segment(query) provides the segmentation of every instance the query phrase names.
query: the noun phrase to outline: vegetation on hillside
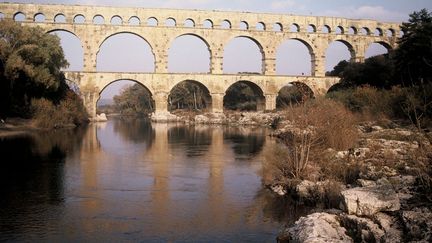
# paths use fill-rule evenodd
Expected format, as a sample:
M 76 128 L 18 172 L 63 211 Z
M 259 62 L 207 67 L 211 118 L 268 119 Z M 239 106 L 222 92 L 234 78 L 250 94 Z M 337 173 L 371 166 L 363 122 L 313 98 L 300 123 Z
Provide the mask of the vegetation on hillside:
M 36 125 L 38 125 L 49 128 L 63 126 L 72 123 L 76 125 L 81 124 L 87 117 L 85 110 L 79 97 L 75 94 L 71 92 L 65 81 L 65 77 L 61 69 L 67 67 L 68 63 L 65 59 L 60 43 L 60 39 L 56 36 L 48 34 L 40 28 L 35 28 L 23 26 L 11 20 L 0 20 L 0 117 L 4 118 L 11 117 L 36 118 Z M 63 107 L 67 107 L 75 111 L 75 114 L 55 114 L 50 112 L 59 113 L 64 112 Z M 53 107 L 47 114 L 42 114 L 48 106 Z M 39 122 L 37 119 L 43 117 L 47 117 L 47 121 Z M 55 121 L 56 117 L 63 119 Z

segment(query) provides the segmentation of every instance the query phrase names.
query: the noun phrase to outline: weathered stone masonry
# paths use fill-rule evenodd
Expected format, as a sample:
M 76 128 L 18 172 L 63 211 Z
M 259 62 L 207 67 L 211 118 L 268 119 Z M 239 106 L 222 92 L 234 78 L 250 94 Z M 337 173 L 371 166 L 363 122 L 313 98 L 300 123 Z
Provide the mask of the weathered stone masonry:
M 317 94 L 325 93 L 339 79 L 332 77 L 325 77 L 325 53 L 330 43 L 337 41 L 344 43 L 350 51 L 352 61 L 363 61 L 366 49 L 371 43 L 380 43 L 388 49 L 395 48 L 400 29 L 398 23 L 386 23 L 369 20 L 358 20 L 330 17 L 300 16 L 284 14 L 275 14 L 240 12 L 190 10 L 133 8 L 103 7 L 68 5 L 56 5 L 0 3 L 0 17 L 13 19 L 19 14 L 26 15 L 23 24 L 33 26 L 39 26 L 49 32 L 57 30 L 69 31 L 80 39 L 84 53 L 84 66 L 82 72 L 66 72 L 67 78 L 79 85 L 86 106 L 93 117 L 96 113 L 96 103 L 102 90 L 111 82 L 122 79 L 133 80 L 143 84 L 152 94 L 156 104 L 156 112 L 166 112 L 168 94 L 173 87 L 180 82 L 190 80 L 202 83 L 209 91 L 212 97 L 212 111 L 219 112 L 223 110 L 223 98 L 226 91 L 231 85 L 239 81 L 251 81 L 261 89 L 265 97 L 265 109 L 272 110 L 276 108 L 276 98 L 280 89 L 289 82 L 301 82 L 306 84 Z M 102 43 L 111 36 L 119 33 L 130 33 L 140 36 L 151 46 L 155 61 L 155 69 L 153 73 L 113 73 L 96 71 L 97 54 Z M 173 40 L 182 35 L 193 35 L 203 40 L 208 46 L 210 53 L 210 72 L 206 74 L 180 74 L 168 73 L 168 50 Z M 241 36 L 253 40 L 259 47 L 263 56 L 261 74 L 223 74 L 223 54 L 225 45 L 233 39 Z M 311 76 L 286 76 L 276 75 L 276 50 L 287 39 L 295 39 L 301 41 L 309 50 L 311 57 Z M 93 21 L 96 16 L 104 19 L 104 24 L 98 24 Z M 172 19 L 176 26 L 165 26 L 166 19 Z M 110 24 L 112 18 L 121 19 L 121 23 L 117 25 Z M 130 25 L 130 19 L 139 20 L 139 25 Z M 45 18 L 43 22 L 35 21 L 37 15 Z M 64 22 L 57 21 L 59 16 L 64 17 Z M 187 19 L 189 26 L 184 24 Z M 81 24 L 78 19 L 84 20 Z M 323 28 L 327 30 L 324 34 Z

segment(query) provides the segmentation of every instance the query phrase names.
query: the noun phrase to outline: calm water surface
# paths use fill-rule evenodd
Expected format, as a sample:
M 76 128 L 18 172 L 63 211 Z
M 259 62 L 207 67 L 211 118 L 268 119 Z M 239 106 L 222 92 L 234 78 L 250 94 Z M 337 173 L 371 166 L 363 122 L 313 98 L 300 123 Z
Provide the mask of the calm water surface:
M 14 138 L 0 139 L 0 241 L 53 242 L 99 241 L 116 242 L 123 241 L 156 242 L 274 242 L 278 232 L 285 222 L 294 220 L 306 210 L 277 198 L 262 187 L 260 173 L 264 153 L 274 142 L 267 137 L 267 130 L 258 128 L 238 128 L 152 124 L 143 120 L 111 120 L 108 122 L 74 130 L 50 132 Z

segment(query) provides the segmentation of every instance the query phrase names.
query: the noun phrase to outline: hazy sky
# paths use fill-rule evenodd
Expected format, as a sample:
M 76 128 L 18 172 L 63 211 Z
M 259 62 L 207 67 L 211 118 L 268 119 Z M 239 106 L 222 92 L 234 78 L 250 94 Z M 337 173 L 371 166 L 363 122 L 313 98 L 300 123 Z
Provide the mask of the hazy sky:
M 406 21 L 410 13 L 425 8 L 432 11 L 432 0 L 302 0 L 150 0 L 29 0 L 10 0 L 1 2 L 38 3 L 52 3 L 136 7 L 223 10 L 266 12 L 321 16 L 338 16 L 350 18 L 372 19 L 384 21 L 399 22 Z M 98 57 L 97 71 L 153 71 L 153 61 L 149 46 L 143 40 L 131 35 L 124 34 L 110 38 L 101 47 Z M 196 38 L 187 36 L 178 39 L 173 43 L 169 51 L 169 71 L 177 72 L 207 72 L 209 68 L 208 63 L 209 54 L 203 42 Z M 225 47 L 224 58 L 224 72 L 233 73 L 240 71 L 259 71 L 261 58 L 257 46 L 253 43 L 246 39 L 235 39 Z M 310 74 L 310 56 L 305 46 L 296 41 L 292 40 L 284 43 L 278 50 L 277 73 L 298 75 L 302 73 Z M 69 70 L 82 70 L 82 50 L 80 41 L 67 33 L 58 33 L 61 38 L 66 56 L 70 63 Z M 326 69 L 330 71 L 339 61 L 350 58 L 347 48 L 339 42 L 331 43 L 327 52 Z M 102 94 L 102 98 L 111 98 L 126 83 L 118 82 L 104 90 Z M 380 54 L 386 51 L 382 46 L 375 44 L 369 48 L 366 56 Z M 120 45 L 134 47 L 130 50 L 119 49 Z

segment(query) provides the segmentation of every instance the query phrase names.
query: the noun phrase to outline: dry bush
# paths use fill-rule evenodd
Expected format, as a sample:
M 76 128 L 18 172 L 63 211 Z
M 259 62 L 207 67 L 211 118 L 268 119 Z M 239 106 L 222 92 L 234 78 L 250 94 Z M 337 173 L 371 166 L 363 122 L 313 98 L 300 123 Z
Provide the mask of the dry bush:
M 357 127 L 356 129 L 357 119 L 353 114 L 339 102 L 323 98 L 319 98 L 298 106 L 292 106 L 285 110 L 285 117 L 295 123 L 299 128 L 304 129 L 312 128 L 314 131 L 314 135 L 318 141 L 321 149 L 332 148 L 338 150 L 345 150 L 352 147 L 356 143 L 358 136 Z

